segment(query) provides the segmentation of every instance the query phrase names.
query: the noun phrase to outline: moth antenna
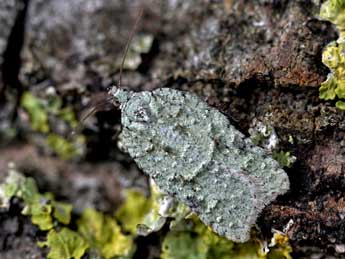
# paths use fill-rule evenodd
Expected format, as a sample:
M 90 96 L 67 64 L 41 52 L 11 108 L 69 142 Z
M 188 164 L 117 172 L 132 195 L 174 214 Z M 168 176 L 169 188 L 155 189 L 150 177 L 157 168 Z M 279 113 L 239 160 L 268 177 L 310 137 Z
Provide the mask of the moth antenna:
M 143 13 L 143 7 L 140 8 L 140 9 L 134 25 L 130 33 L 125 46 L 124 52 L 121 63 L 119 76 L 118 87 L 120 88 L 121 86 L 123 69 L 126 57 L 132 40 L 135 32 L 138 26 L 138 25 Z M 81 120 L 82 123 L 88 118 L 93 115 L 98 111 L 99 111 L 106 105 L 112 102 L 113 101 L 113 97 L 109 97 L 104 100 L 95 104 L 86 114 L 82 115 Z M 74 135 L 81 130 L 83 124 L 79 124 L 76 129 L 73 130 L 71 135 Z
M 125 61 L 130 45 L 131 42 L 133 38 L 135 32 L 138 26 L 140 20 L 143 13 L 143 8 L 141 7 L 140 9 L 134 25 L 130 33 L 126 43 L 124 52 L 120 69 L 119 79 L 118 83 L 118 87 L 121 88 L 121 86 L 122 74 Z
M 88 118 L 93 115 L 98 111 L 102 110 L 103 106 L 104 107 L 111 102 L 113 98 L 111 97 L 109 97 L 104 100 L 102 100 L 93 105 L 92 107 L 86 114 L 82 115 L 81 122 L 83 122 Z
M 112 97 L 109 97 L 104 100 L 102 100 L 93 105 L 86 113 L 87 114 L 81 115 L 81 117 L 80 122 L 75 129 L 73 129 L 70 136 L 72 136 L 78 133 L 80 133 L 83 127 L 83 123 L 84 123 L 86 119 L 93 115 L 97 112 L 101 110 L 108 104 L 112 101 Z

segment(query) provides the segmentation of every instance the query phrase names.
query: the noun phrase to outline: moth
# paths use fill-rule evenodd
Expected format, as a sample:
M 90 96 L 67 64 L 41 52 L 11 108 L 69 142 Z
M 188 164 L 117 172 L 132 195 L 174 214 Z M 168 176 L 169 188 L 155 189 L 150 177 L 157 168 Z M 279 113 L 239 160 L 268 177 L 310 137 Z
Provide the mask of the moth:
M 194 93 L 165 88 L 148 91 L 137 92 L 127 91 L 121 88 L 121 81 L 122 69 L 128 47 L 142 12 L 142 10 L 127 43 L 120 71 L 120 77 L 118 86 L 114 86 L 109 92 L 110 98 L 121 109 L 122 143 L 124 148 L 144 172 L 151 177 L 162 191 L 172 196 L 189 207 L 196 213 L 203 222 L 211 227 L 218 234 L 236 242 L 246 242 L 250 237 L 250 231 L 262 209 L 279 195 L 286 193 L 289 188 L 289 180 L 287 175 L 276 161 L 263 149 L 255 145 L 231 124 L 226 116 L 216 109 L 210 106 Z
M 196 95 L 192 93 L 166 88 L 157 89 L 151 92 L 145 91 L 136 93 L 113 87 L 110 93 L 121 109 L 122 143 L 129 154 L 143 171 L 152 178 L 162 191 L 172 196 L 192 209 L 204 223 L 210 226 L 216 233 L 236 242 L 246 242 L 250 237 L 250 229 L 254 225 L 258 215 L 266 205 L 273 201 L 278 195 L 283 194 L 289 189 L 289 180 L 287 175 L 280 167 L 277 161 L 270 157 L 264 149 L 256 146 L 231 124 L 225 115 L 209 105 Z

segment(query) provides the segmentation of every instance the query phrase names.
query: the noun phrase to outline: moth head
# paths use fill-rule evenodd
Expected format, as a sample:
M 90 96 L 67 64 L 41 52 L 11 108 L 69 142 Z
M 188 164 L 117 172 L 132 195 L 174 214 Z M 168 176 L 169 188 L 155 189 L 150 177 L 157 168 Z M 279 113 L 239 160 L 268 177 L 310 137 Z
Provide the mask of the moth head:
M 120 109 L 130 98 L 131 92 L 128 91 L 124 89 L 120 88 L 116 86 L 113 86 L 108 93 L 112 98 L 113 101 L 115 105 L 116 106 L 120 105 Z
M 123 112 L 124 116 L 128 122 L 133 123 L 144 123 L 144 124 L 152 122 L 154 118 L 153 112 L 150 106 L 151 98 L 151 93 L 147 92 L 143 92 L 139 93 L 136 93 L 130 96 L 123 108 L 122 112 Z

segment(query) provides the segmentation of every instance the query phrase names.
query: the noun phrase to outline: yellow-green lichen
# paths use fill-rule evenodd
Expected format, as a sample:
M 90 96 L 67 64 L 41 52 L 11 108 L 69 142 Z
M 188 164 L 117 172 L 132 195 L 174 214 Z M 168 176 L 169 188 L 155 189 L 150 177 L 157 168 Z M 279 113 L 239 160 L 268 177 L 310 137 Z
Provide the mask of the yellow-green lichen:
M 140 192 L 132 189 L 129 189 L 125 191 L 126 200 L 122 205 L 117 211 L 115 215 L 117 219 L 121 224 L 124 229 L 134 235 L 136 235 L 137 229 L 137 225 L 142 222 L 142 221 L 145 216 L 150 210 L 152 203 L 151 199 L 149 199 L 144 195 Z
M 345 110 L 344 100 L 345 98 L 345 0 L 329 0 L 324 2 L 321 8 L 320 13 L 320 18 L 331 22 L 335 24 L 339 32 L 340 36 L 338 40 L 330 43 L 325 48 L 322 54 L 322 61 L 331 71 L 326 81 L 321 84 L 319 91 L 319 98 L 326 100 L 331 100 L 338 99 L 335 106 L 342 110 Z
M 65 125 L 70 129 L 75 129 L 78 124 L 75 114 L 71 107 L 63 107 L 63 103 L 61 98 L 57 96 L 50 96 L 45 99 L 34 96 L 31 92 L 25 92 L 22 96 L 21 105 L 28 114 L 29 116 L 31 128 L 35 131 L 41 133 L 46 134 L 46 143 L 50 150 L 63 159 L 72 159 L 81 156 L 84 149 L 85 139 L 83 135 L 74 135 L 69 139 L 53 132 L 52 129 L 55 126 L 50 125 L 48 118 L 53 118 L 55 123 L 60 123 Z
M 345 29 L 345 1 L 343 0 L 328 0 L 322 4 L 320 12 L 320 17 L 325 20 L 327 20 L 331 22 L 336 25 L 341 34 L 342 33 L 343 33 Z
M 78 231 L 82 236 L 90 245 L 90 249 L 94 250 L 98 254 L 106 259 L 117 258 L 129 258 L 134 251 L 135 247 L 132 238 L 129 236 L 122 234 L 120 228 L 115 219 L 109 216 L 103 214 L 92 209 L 87 209 L 83 212 L 82 216 L 78 221 Z
M 61 119 L 68 124 L 72 128 L 76 128 L 78 124 L 75 114 L 72 108 L 70 107 L 63 107 L 63 103 L 61 98 L 57 96 L 53 95 L 54 96 L 49 96 L 49 97 L 46 103 L 46 109 L 49 113 L 54 115 Z
M 287 235 L 282 232 L 278 231 L 275 231 L 271 241 L 269 245 L 269 247 L 273 247 L 268 255 L 268 259 L 292 259 L 292 258 L 291 254 L 292 250 L 291 246 L 289 244 L 289 240 L 287 236 Z
M 296 157 L 292 155 L 291 154 L 289 151 L 283 152 L 285 151 L 273 151 L 272 156 L 275 160 L 277 160 L 282 167 L 286 167 L 290 168 L 296 160 Z
M 24 92 L 21 99 L 21 106 L 28 112 L 30 119 L 32 129 L 39 132 L 45 133 L 49 132 L 50 128 L 48 122 L 48 115 L 45 109 L 44 103 L 38 98 L 33 95 L 29 92 Z
M 1 205 L 9 204 L 9 198 L 16 197 L 22 198 L 25 206 L 22 212 L 25 215 L 31 216 L 32 223 L 38 226 L 41 231 L 48 231 L 46 241 L 37 243 L 40 246 L 48 246 L 50 250 L 47 258 L 54 259 L 73 259 L 80 258 L 85 253 L 86 249 L 90 248 L 91 252 L 103 258 L 101 259 L 130 258 L 135 250 L 135 246 L 132 237 L 122 233 L 120 227 L 114 218 L 105 215 L 92 209 L 86 209 L 79 220 L 77 221 L 78 231 L 74 231 L 62 226 L 70 224 L 71 218 L 72 204 L 56 201 L 51 193 L 42 194 L 40 193 L 34 180 L 19 173 L 13 168 L 11 168 L 8 176 L 0 187 L 1 201 L 8 200 Z M 135 210 L 139 208 L 134 207 L 130 209 Z
M 38 242 L 39 247 L 47 246 L 50 250 L 48 254 L 48 259 L 80 259 L 85 253 L 89 246 L 87 242 L 82 238 L 80 234 L 67 228 L 63 228 L 59 231 L 51 230 L 48 234 L 46 241 L 42 242 Z
M 146 236 L 149 234 L 160 230 L 166 222 L 167 218 L 173 219 L 170 223 L 171 227 L 190 214 L 190 209 L 181 203 L 179 203 L 171 197 L 161 192 L 152 180 L 150 183 L 151 196 L 147 198 L 139 192 L 134 190 L 130 190 L 126 191 L 126 199 L 122 206 L 117 210 L 116 217 L 124 229 L 134 235 Z
M 47 136 L 47 143 L 50 148 L 60 157 L 67 160 L 70 159 L 74 158 L 82 154 L 83 149 L 83 145 L 85 141 L 85 140 L 84 136 L 80 135 L 81 136 L 77 136 L 72 140 L 68 140 L 61 136 L 52 133 Z
M 42 230 L 49 230 L 53 228 L 55 222 L 59 222 L 63 224 L 69 224 L 71 215 L 72 206 L 64 203 L 55 201 L 52 194 L 41 194 L 38 190 L 37 186 L 34 180 L 29 177 L 25 177 L 19 173 L 14 169 L 14 168 L 10 168 L 8 176 L 4 182 L 0 187 L 0 189 L 4 190 L 5 197 L 9 199 L 13 197 L 17 197 L 23 199 L 25 206 L 23 209 L 22 213 L 31 217 L 32 222 L 36 225 Z
M 216 258 L 220 259 L 231 258 L 231 252 L 235 243 L 223 237 L 218 236 L 217 234 L 213 233 L 211 229 L 203 224 L 194 214 L 190 219 L 183 220 L 170 231 L 165 238 L 162 247 L 162 252 L 161 259 L 184 258 Z
M 54 218 L 58 221 L 63 224 L 69 224 L 71 219 L 72 205 L 64 202 L 61 202 L 53 201 L 54 213 Z
M 269 248 L 261 241 L 253 239 L 245 243 L 235 243 L 223 237 L 219 236 L 213 232 L 196 218 L 196 215 L 191 218 L 183 221 L 175 228 L 168 233 L 163 242 L 161 257 L 163 259 L 180 259 L 184 258 L 191 259 L 244 259 L 291 259 L 290 252 L 291 252 L 291 248 L 288 243 L 288 239 L 284 239 L 284 241 L 273 243 L 271 241 L 270 248 Z M 277 240 L 275 238 L 271 240 Z
M 287 237 L 284 233 L 276 231 L 271 242 L 267 245 L 263 242 L 254 238 L 245 243 L 238 244 L 216 234 L 199 220 L 195 214 L 191 214 L 189 209 L 160 191 L 155 184 L 151 181 L 151 196 L 147 198 L 139 192 L 132 190 L 126 190 L 126 200 L 122 207 L 117 211 L 116 216 L 125 230 L 129 231 L 131 235 L 124 235 L 115 218 L 96 211 L 92 209 L 86 209 L 77 221 L 78 231 L 71 230 L 62 225 L 70 223 L 72 206 L 55 200 L 51 193 L 41 194 L 32 178 L 25 177 L 17 172 L 14 168 L 11 168 L 9 176 L 0 187 L 0 193 L 5 197 L 19 197 L 23 199 L 25 205 L 24 212 L 31 216 L 33 223 L 38 225 L 41 230 L 49 230 L 46 241 L 37 243 L 40 247 L 45 246 L 49 248 L 48 259 L 76 259 L 80 258 L 88 251 L 91 258 L 108 259 L 131 259 L 135 249 L 134 238 L 136 234 L 135 229 L 137 225 L 143 224 L 150 230 L 147 234 L 160 229 L 168 217 L 172 219 L 170 229 L 164 238 L 161 253 L 161 259 L 200 259 L 291 259 L 291 249 Z

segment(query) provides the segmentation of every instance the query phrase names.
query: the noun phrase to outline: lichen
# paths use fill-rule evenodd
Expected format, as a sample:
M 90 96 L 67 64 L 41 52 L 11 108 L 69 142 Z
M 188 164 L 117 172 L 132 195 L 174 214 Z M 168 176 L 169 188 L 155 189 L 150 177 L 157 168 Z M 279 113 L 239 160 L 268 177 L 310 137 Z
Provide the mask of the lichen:
M 45 241 L 37 242 L 40 247 L 46 246 L 50 249 L 47 258 L 52 259 L 77 259 L 82 257 L 87 251 L 90 258 L 109 259 L 131 259 L 135 251 L 134 239 L 138 233 L 134 233 L 134 228 L 138 225 L 143 224 L 152 231 L 159 231 L 166 222 L 167 217 L 171 219 L 170 228 L 163 238 L 161 259 L 178 259 L 182 258 L 197 259 L 214 259 L 237 259 L 249 258 L 262 259 L 291 259 L 291 249 L 288 238 L 283 232 L 275 231 L 272 240 L 268 245 L 254 237 L 249 242 L 238 244 L 214 233 L 211 228 L 203 224 L 198 217 L 183 204 L 159 190 L 157 186 L 152 182 L 151 191 L 151 196 L 147 197 L 137 191 L 131 190 L 126 190 L 127 198 L 123 205 L 118 210 L 115 217 L 109 216 L 90 208 L 85 210 L 77 221 L 77 230 L 70 230 L 67 225 L 70 221 L 72 206 L 67 203 L 56 201 L 52 194 L 40 194 L 33 178 L 25 177 L 19 173 L 11 166 L 9 175 L 0 187 L 0 192 L 4 197 L 9 198 L 16 196 L 22 198 L 25 206 L 24 211 L 26 210 L 31 216 L 33 223 L 38 225 L 41 230 L 47 230 L 47 237 Z M 131 232 L 131 235 L 122 234 L 121 227 Z M 116 218 L 120 220 L 121 226 L 117 223 Z M 164 223 L 158 225 L 159 221 Z
M 133 235 L 137 235 L 146 236 L 153 232 L 157 232 L 163 227 L 169 217 L 171 219 L 170 223 L 170 227 L 172 227 L 185 218 L 190 214 L 190 209 L 183 204 L 178 202 L 172 197 L 160 191 L 157 185 L 151 180 L 150 185 L 151 194 L 149 198 L 146 197 L 141 193 L 135 190 L 126 190 L 126 199 L 120 208 L 116 211 L 116 217 L 126 231 L 128 231 Z
M 296 161 L 296 157 L 291 154 L 291 152 L 281 150 L 279 146 L 279 139 L 274 128 L 273 127 L 262 122 L 258 120 L 254 119 L 251 126 L 249 130 L 250 138 L 253 143 L 263 148 L 272 154 L 272 158 L 273 158 L 283 167 L 291 167 L 294 163 Z M 293 141 L 293 137 L 288 135 L 288 140 L 292 145 Z
M 30 119 L 32 129 L 39 132 L 45 133 L 49 132 L 50 128 L 48 122 L 48 115 L 45 109 L 45 107 L 42 101 L 41 101 L 29 92 L 25 92 L 22 96 L 21 101 L 21 106 L 28 112 Z
M 124 258 L 130 258 L 135 250 L 132 236 L 124 235 L 121 231 L 121 229 L 114 218 L 105 215 L 92 209 L 86 209 L 77 221 L 78 231 L 71 230 L 66 227 L 71 220 L 72 205 L 67 203 L 55 200 L 53 195 L 49 193 L 44 194 L 40 193 L 35 182 L 32 178 L 24 176 L 11 167 L 9 172 L 9 176 L 5 179 L 4 183 L 0 185 L 0 190 L 2 201 L 2 206 L 8 209 L 9 200 L 13 197 L 23 198 L 24 206 L 22 214 L 30 216 L 32 223 L 38 226 L 40 230 L 47 231 L 47 240 L 43 242 L 38 242 L 39 247 L 48 246 L 50 250 L 48 254 L 48 258 L 53 259 L 72 259 L 81 258 L 88 248 L 92 253 L 100 256 L 104 259 Z M 136 208 L 130 208 L 135 210 Z
M 72 140 L 67 140 L 67 139 L 56 134 L 51 133 L 47 137 L 47 144 L 51 149 L 53 151 L 60 157 L 67 160 L 72 159 L 79 156 L 83 153 L 83 145 L 85 141 L 85 137 L 81 135 L 76 137 Z
M 90 245 L 90 249 L 95 250 L 97 254 L 98 254 L 105 258 L 105 259 L 130 257 L 133 253 L 135 249 L 132 238 L 121 233 L 121 230 L 114 218 L 103 214 L 92 209 L 87 209 L 83 212 L 82 216 L 78 221 L 78 231 L 82 236 Z
M 245 258 L 250 259 L 290 259 L 293 257 L 290 256 L 291 250 L 287 239 L 282 240 L 283 235 L 275 235 L 268 247 L 265 243 L 257 239 L 253 239 L 245 243 L 238 244 L 221 237 L 214 233 L 199 220 L 195 216 L 190 219 L 182 221 L 178 227 L 168 233 L 163 241 L 161 257 L 163 259 L 178 259 L 183 258 L 194 259 L 241 259 Z
M 152 200 L 146 197 L 141 192 L 131 189 L 125 190 L 125 195 L 126 199 L 122 205 L 117 211 L 115 216 L 117 220 L 122 224 L 123 229 L 129 232 L 133 235 L 136 235 L 137 231 L 137 225 L 142 222 L 144 217 L 150 210 L 152 204 Z
M 31 92 L 24 92 L 21 99 L 21 105 L 28 114 L 29 115 L 31 128 L 36 132 L 45 134 L 46 139 L 46 143 L 50 150 L 63 159 L 71 159 L 82 156 L 84 149 L 85 139 L 83 135 L 79 134 L 72 135 L 68 132 L 70 138 L 66 138 L 60 134 L 55 133 L 52 129 L 55 127 L 51 125 L 49 118 L 53 117 L 55 122 L 65 124 L 70 129 L 72 130 L 76 128 L 78 124 L 75 114 L 71 107 L 63 107 L 63 103 L 61 98 L 55 95 L 49 96 L 45 99 L 36 97 Z
M 292 247 L 290 246 L 288 237 L 285 233 L 278 231 L 274 231 L 274 232 L 273 236 L 269 245 L 270 249 L 270 253 L 268 255 L 268 259 L 292 259 L 291 252 L 292 254 Z
M 278 163 L 265 150 L 256 146 L 232 125 L 224 115 L 193 94 L 166 88 L 158 89 L 152 92 L 145 91 L 138 93 L 127 92 L 121 89 L 113 88 L 110 92 L 120 104 L 122 115 L 121 122 L 123 127 L 122 136 L 124 147 L 136 162 L 138 166 L 154 180 L 160 189 L 188 207 L 196 213 L 204 223 L 210 225 L 215 232 L 236 242 L 244 242 L 250 239 L 250 229 L 255 223 L 258 215 L 264 207 L 279 195 L 285 193 L 289 188 L 289 179 Z
M 264 148 L 269 151 L 275 150 L 277 147 L 279 143 L 279 139 L 274 128 L 273 127 L 262 122 L 256 119 L 254 119 L 250 128 L 248 132 L 249 132 L 251 141 L 256 145 L 257 145 Z
M 63 228 L 59 231 L 52 230 L 48 232 L 47 240 L 42 242 L 38 242 L 38 246 L 42 247 L 47 246 L 50 250 L 47 256 L 50 259 L 80 259 L 88 248 L 89 246 L 85 240 L 78 233 L 67 228 Z
M 286 167 L 289 168 L 293 165 L 296 160 L 296 157 L 291 155 L 292 154 L 288 151 L 284 151 L 280 150 L 282 151 L 275 151 L 272 153 L 272 157 L 279 162 L 279 163 L 282 167 Z
M 320 12 L 320 17 L 325 20 L 329 21 L 336 25 L 337 28 L 342 36 L 345 30 L 345 1 L 343 0 L 327 0 L 322 4 Z
M 319 95 L 320 99 L 329 100 L 333 100 L 337 98 L 336 107 L 342 110 L 345 110 L 344 100 L 345 98 L 345 1 L 341 0 L 328 0 L 322 4 L 320 12 L 320 18 L 331 22 L 335 24 L 339 32 L 340 36 L 337 41 L 332 42 L 326 46 L 322 54 L 322 62 L 332 71 L 328 76 L 326 81 L 321 84 L 319 91 Z
M 8 176 L 0 187 L 0 189 L 4 190 L 4 197 L 8 200 L 13 197 L 17 197 L 23 199 L 25 206 L 22 211 L 22 214 L 30 216 L 33 224 L 37 225 L 42 230 L 49 230 L 53 228 L 55 222 L 59 222 L 66 225 L 70 223 L 72 206 L 62 202 L 55 201 L 53 195 L 49 193 L 43 194 L 40 193 L 34 180 L 29 177 L 25 177 L 21 174 L 13 167 L 10 167 Z

